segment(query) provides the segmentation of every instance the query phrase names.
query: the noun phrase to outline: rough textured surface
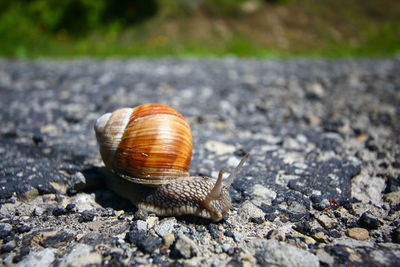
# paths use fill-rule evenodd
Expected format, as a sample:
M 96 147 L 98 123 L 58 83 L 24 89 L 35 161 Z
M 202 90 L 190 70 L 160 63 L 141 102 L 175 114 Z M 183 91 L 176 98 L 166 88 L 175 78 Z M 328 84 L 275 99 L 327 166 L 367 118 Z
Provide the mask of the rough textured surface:
M 0 60 L 0 247 L 1 265 L 28 265 L 101 263 L 107 265 L 176 263 L 185 266 L 296 264 L 303 256 L 308 265 L 393 265 L 400 260 L 399 200 L 400 188 L 400 59 L 394 58 L 370 60 L 313 60 L 267 61 L 231 59 L 215 60 L 185 60 L 65 61 L 39 61 L 33 62 Z M 165 219 L 136 212 L 136 208 L 110 191 L 102 181 L 102 164 L 93 132 L 94 121 L 102 114 L 124 106 L 130 107 L 149 102 L 156 102 L 172 106 L 185 116 L 192 127 L 194 146 L 191 174 L 216 177 L 220 169 L 231 170 L 246 152 L 252 156 L 230 190 L 233 206 L 227 219 L 217 224 L 190 216 Z

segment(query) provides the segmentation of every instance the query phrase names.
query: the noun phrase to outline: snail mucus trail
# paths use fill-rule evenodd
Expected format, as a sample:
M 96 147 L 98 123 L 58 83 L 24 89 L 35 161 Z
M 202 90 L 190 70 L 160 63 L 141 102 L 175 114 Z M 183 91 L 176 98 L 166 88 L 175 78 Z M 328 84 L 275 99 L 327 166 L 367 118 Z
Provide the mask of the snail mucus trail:
M 106 175 L 108 183 L 112 190 L 123 197 L 128 199 L 140 209 L 148 212 L 152 212 L 162 216 L 174 216 L 186 214 L 191 214 L 217 221 L 222 219 L 231 208 L 231 200 L 228 190 L 235 177 L 241 169 L 245 161 L 249 156 L 245 156 L 228 178 L 223 179 L 223 172 L 220 171 L 217 179 L 206 177 L 190 176 L 189 171 L 192 153 L 192 137 L 190 127 L 182 115 L 172 108 L 159 104 L 146 104 L 131 108 L 122 108 L 111 113 L 107 113 L 98 118 L 94 127 L 102 158 L 107 168 L 111 171 L 112 175 Z

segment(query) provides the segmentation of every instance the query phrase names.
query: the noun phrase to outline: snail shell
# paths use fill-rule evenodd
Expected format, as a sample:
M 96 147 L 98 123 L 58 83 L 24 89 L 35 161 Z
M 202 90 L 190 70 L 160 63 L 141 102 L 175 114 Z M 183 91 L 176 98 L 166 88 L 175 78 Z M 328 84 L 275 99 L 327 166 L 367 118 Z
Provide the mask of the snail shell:
M 105 165 L 115 173 L 134 182 L 152 185 L 165 184 L 180 177 L 187 177 L 192 155 L 192 137 L 190 127 L 182 115 L 172 108 L 158 104 L 147 104 L 132 108 L 125 108 L 119 109 L 112 113 L 107 113 L 103 115 L 96 121 L 95 128 L 96 135 L 100 148 L 100 152 Z
M 189 176 L 189 171 L 192 153 L 192 138 L 190 127 L 182 115 L 172 108 L 158 104 L 145 104 L 132 108 L 124 108 L 102 115 L 96 122 L 94 127 L 102 158 L 107 168 L 114 173 L 109 184 L 112 189 L 124 197 L 129 199 L 140 209 L 165 216 L 172 215 L 192 214 L 218 221 L 228 212 L 231 206 L 231 200 L 228 189 L 234 178 L 240 170 L 247 156 L 245 156 L 231 175 L 223 181 L 221 171 L 217 179 L 206 177 Z

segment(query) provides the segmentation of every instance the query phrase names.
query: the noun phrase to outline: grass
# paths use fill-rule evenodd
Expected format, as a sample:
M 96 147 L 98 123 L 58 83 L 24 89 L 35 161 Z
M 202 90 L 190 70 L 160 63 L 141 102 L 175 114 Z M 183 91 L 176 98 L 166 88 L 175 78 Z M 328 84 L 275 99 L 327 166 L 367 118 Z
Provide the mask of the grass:
M 284 5 L 260 3 L 254 11 L 237 11 L 229 5 L 229 12 L 201 7 L 196 7 L 183 11 L 177 11 L 175 6 L 167 12 L 161 10 L 154 16 L 142 22 L 127 26 L 115 22 L 97 27 L 84 34 L 75 34 L 67 29 L 62 28 L 54 32 L 39 28 L 26 29 L 23 19 L 14 33 L 4 32 L 0 46 L 0 56 L 14 58 L 28 58 L 51 57 L 55 58 L 98 57 L 161 57 L 165 56 L 194 57 L 226 56 L 280 58 L 285 57 L 317 57 L 392 56 L 400 53 L 400 3 L 396 0 L 370 0 L 367 4 L 360 0 L 334 1 L 307 0 L 297 1 L 293 0 Z M 18 30 L 25 34 L 18 34 Z

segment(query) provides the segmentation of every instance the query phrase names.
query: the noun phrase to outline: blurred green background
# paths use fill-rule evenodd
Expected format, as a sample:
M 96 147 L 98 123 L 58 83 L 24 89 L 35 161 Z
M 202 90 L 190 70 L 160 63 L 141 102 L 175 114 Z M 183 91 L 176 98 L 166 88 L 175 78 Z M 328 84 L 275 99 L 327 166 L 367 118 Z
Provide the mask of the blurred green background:
M 124 56 L 224 56 L 229 55 L 263 57 L 320 56 L 327 57 L 352 56 L 388 56 L 400 53 L 400 0 L 394 0 L 154 0 L 6 0 L 0 0 L 0 56 L 20 58 L 93 56 L 97 57 Z

